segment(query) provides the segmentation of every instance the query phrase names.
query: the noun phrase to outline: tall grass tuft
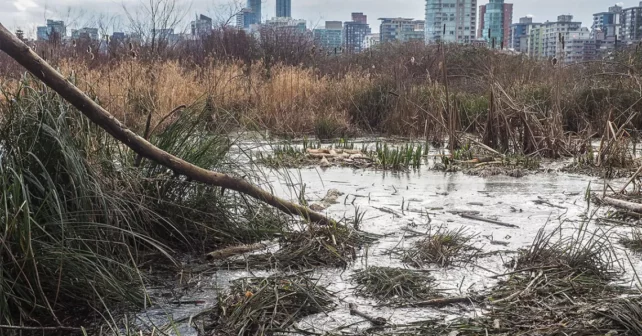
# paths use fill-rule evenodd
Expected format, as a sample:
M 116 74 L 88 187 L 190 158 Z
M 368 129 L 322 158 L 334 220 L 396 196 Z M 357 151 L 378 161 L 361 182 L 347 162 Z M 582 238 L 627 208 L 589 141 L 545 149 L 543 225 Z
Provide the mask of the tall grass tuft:
M 416 169 L 421 166 L 423 154 L 423 145 L 419 144 L 409 143 L 396 147 L 390 146 L 386 143 L 377 142 L 375 145 L 375 152 L 373 153 L 376 157 L 383 170 L 404 170 L 410 168 Z
M 117 142 L 50 90 L 26 77 L 12 90 L 3 90 L 4 98 L 0 102 L 0 167 L 0 218 L 3 224 L 0 242 L 0 324 L 61 325 L 63 320 L 83 324 L 76 319 L 122 305 L 143 305 L 147 299 L 144 290 L 145 274 L 138 270 L 138 264 L 160 254 L 162 262 L 171 264 L 177 252 L 204 252 L 215 246 L 260 240 L 281 232 L 286 221 L 272 210 L 236 193 L 194 183 L 144 159 L 138 166 L 135 153 Z M 257 175 L 238 168 L 240 157 L 233 157 L 229 151 L 233 143 L 202 120 L 207 116 L 201 103 L 186 109 L 186 116 L 154 126 L 150 141 L 160 147 L 202 167 L 247 175 L 247 179 L 258 179 Z
M 166 247 L 146 234 L 149 229 L 163 227 L 171 231 L 170 224 L 139 202 L 130 185 L 118 176 L 121 172 L 109 156 L 107 146 L 116 149 L 109 139 L 54 93 L 25 80 L 15 92 L 4 92 L 8 99 L 1 107 L 3 119 L 0 131 L 0 180 L 2 191 L 0 217 L 3 221 L 2 246 L 0 253 L 0 319 L 7 324 L 28 321 L 57 323 L 65 317 L 61 312 L 82 307 L 103 310 L 103 304 L 110 306 L 124 302 L 144 304 L 144 294 L 141 289 L 141 277 L 136 268 L 139 250 L 146 249 L 168 254 Z M 112 166 L 112 170 L 102 169 L 106 166 Z

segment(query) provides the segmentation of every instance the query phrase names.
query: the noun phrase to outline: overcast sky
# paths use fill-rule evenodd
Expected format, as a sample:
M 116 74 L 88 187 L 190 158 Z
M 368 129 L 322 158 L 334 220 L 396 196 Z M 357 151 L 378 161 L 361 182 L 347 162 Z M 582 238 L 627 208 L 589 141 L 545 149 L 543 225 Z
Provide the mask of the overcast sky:
M 121 24 L 116 20 L 110 25 L 117 29 L 127 21 L 123 15 L 123 6 L 133 8 L 145 0 L 0 0 L 0 22 L 11 29 L 21 28 L 28 34 L 33 34 L 36 25 L 41 25 L 46 18 L 66 20 L 72 26 L 90 25 L 100 17 L 108 17 L 121 16 Z M 365 12 L 374 31 L 378 31 L 377 17 L 405 17 L 423 19 L 425 0 L 292 0 L 292 17 L 308 20 L 308 27 L 322 26 L 326 20 L 349 21 L 351 12 Z M 514 22 L 525 15 L 532 15 L 537 23 L 555 19 L 560 14 L 572 14 L 578 20 L 589 26 L 593 13 L 604 11 L 616 3 L 605 0 L 514 0 Z M 244 0 L 177 0 L 191 19 L 197 12 L 216 17 L 224 17 L 229 10 L 225 8 L 234 1 Z M 264 0 L 262 17 L 272 17 L 275 12 L 274 0 Z M 638 1 L 629 0 L 621 3 L 626 7 L 638 6 Z M 488 2 L 481 0 L 480 4 Z

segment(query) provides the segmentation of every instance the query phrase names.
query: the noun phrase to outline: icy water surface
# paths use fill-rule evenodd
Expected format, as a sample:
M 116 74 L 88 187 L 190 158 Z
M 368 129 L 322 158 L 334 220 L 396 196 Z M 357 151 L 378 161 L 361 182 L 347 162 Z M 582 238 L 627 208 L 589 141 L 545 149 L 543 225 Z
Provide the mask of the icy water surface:
M 417 238 L 411 238 L 417 232 L 425 233 L 430 228 L 444 227 L 452 229 L 464 228 L 476 236 L 473 244 L 482 249 L 485 256 L 472 265 L 444 269 L 430 268 L 440 289 L 448 295 L 455 296 L 482 290 L 494 284 L 490 276 L 506 272 L 505 263 L 511 260 L 516 250 L 529 246 L 539 229 L 545 226 L 551 230 L 561 224 L 565 234 L 573 234 L 589 214 L 585 194 L 590 181 L 593 189 L 602 188 L 602 181 L 589 177 L 559 173 L 540 173 L 518 178 L 499 176 L 484 178 L 456 173 L 443 173 L 424 168 L 417 171 L 398 173 L 333 167 L 272 172 L 267 175 L 276 194 L 288 199 L 297 199 L 300 188 L 305 185 L 306 197 L 311 205 L 323 198 L 330 189 L 336 189 L 342 193 L 337 202 L 326 210 L 328 216 L 337 219 L 354 216 L 355 208 L 366 213 L 360 229 L 384 236 L 372 245 L 360 251 L 358 259 L 347 269 L 320 269 L 314 273 L 328 289 L 338 293 L 337 308 L 331 312 L 308 317 L 297 324 L 298 328 L 318 332 L 329 331 L 349 324 L 354 329 L 370 327 L 361 318 L 349 315 L 348 303 L 356 303 L 359 309 L 372 315 L 384 317 L 394 324 L 437 318 L 446 320 L 464 315 L 474 316 L 477 312 L 474 306 L 467 311 L 451 308 L 394 309 L 376 306 L 376 302 L 353 295 L 353 284 L 349 279 L 353 271 L 371 266 L 406 267 L 396 256 L 389 253 L 390 248 L 408 248 Z M 163 325 L 170 315 L 173 320 L 189 317 L 214 305 L 219 291 L 229 285 L 230 280 L 250 276 L 265 276 L 268 272 L 222 271 L 210 277 L 202 279 L 197 291 L 184 298 L 203 300 L 204 304 L 151 309 L 140 315 L 141 319 Z M 457 212 L 475 212 L 478 216 L 516 225 L 520 228 L 510 228 L 494 224 L 460 217 Z M 195 335 L 197 330 L 180 323 L 180 335 Z M 640 259 L 634 256 L 633 265 L 640 270 Z M 623 265 L 628 271 L 624 278 L 631 276 L 631 265 Z

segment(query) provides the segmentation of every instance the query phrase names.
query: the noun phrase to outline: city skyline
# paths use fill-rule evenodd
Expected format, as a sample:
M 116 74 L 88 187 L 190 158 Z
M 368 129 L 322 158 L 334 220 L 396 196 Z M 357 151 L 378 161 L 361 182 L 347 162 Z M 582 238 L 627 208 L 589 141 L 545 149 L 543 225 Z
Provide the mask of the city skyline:
M 120 26 L 126 28 L 126 18 L 123 12 L 123 5 L 133 9 L 139 2 L 135 0 L 124 0 L 120 2 L 108 0 L 89 0 L 82 2 L 78 0 L 59 0 L 54 7 L 48 0 L 0 0 L 0 21 L 11 29 L 22 28 L 27 34 L 35 35 L 35 27 L 42 24 L 45 18 L 70 21 L 70 26 L 80 27 L 91 24 L 99 13 L 107 16 L 120 15 Z M 409 0 L 404 7 L 394 3 L 376 0 L 328 0 L 315 2 L 294 0 L 292 4 L 292 17 L 308 21 L 309 28 L 321 27 L 326 20 L 349 21 L 351 12 L 363 12 L 370 17 L 405 17 L 424 20 L 425 16 L 425 0 Z M 606 7 L 619 3 L 625 8 L 638 6 L 639 1 L 615 2 L 611 3 L 600 0 L 581 1 L 577 0 L 558 1 L 546 0 L 515 0 L 513 22 L 517 22 L 519 18 L 531 14 L 537 22 L 554 21 L 559 14 L 571 14 L 585 25 L 590 26 L 592 14 L 604 11 Z M 227 4 L 231 4 L 229 0 L 193 0 L 184 21 L 179 29 L 189 29 L 189 20 L 197 13 L 213 15 Z M 276 16 L 276 0 L 262 1 L 262 20 Z M 379 25 L 372 25 L 373 32 L 379 32 Z M 479 0 L 478 5 L 485 5 L 489 1 Z M 188 5 L 187 1 L 179 1 L 180 4 Z

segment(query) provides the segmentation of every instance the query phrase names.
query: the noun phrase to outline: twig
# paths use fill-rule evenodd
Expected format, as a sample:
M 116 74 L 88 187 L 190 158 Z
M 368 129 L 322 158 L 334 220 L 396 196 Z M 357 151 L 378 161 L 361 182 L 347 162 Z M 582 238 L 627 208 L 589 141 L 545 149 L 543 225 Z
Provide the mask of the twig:
M 461 217 L 473 220 L 481 221 L 490 223 L 506 227 L 513 228 L 519 228 L 519 226 L 512 224 L 502 222 L 494 220 L 476 216 L 464 213 L 458 213 Z
M 352 315 L 356 315 L 361 317 L 365 319 L 374 325 L 378 326 L 382 326 L 386 324 L 387 322 L 388 321 L 384 318 L 380 317 L 374 317 L 370 316 L 365 313 L 358 311 L 356 305 L 352 303 L 349 304 L 350 314 Z
M 642 164 L 640 167 L 635 173 L 620 190 L 619 193 L 620 194 L 624 193 L 624 192 L 630 183 L 632 183 L 638 176 L 642 171 Z
M 467 296 L 463 297 L 442 298 L 423 301 L 411 303 L 405 303 L 396 305 L 396 307 L 402 308 L 407 307 L 423 307 L 436 306 L 440 306 L 459 303 L 469 303 L 473 301 L 482 298 L 480 297 L 474 297 Z
M 532 201 L 536 204 L 541 205 L 548 205 L 548 206 L 557 208 L 562 209 L 568 209 L 565 207 L 559 206 L 551 203 L 547 201 L 542 199 Z
M 504 276 L 505 276 L 526 272 L 537 270 L 541 270 L 539 271 L 545 270 L 559 268 L 559 266 L 555 266 L 551 265 L 552 266 L 534 267 L 521 269 L 510 272 L 492 276 L 489 277 L 492 279 L 498 278 Z
M 38 327 L 22 326 L 4 325 L 0 325 L 0 330 L 13 330 L 36 331 L 75 331 L 77 332 L 82 331 L 82 328 L 72 327 L 61 326 L 51 327 Z
M 509 296 L 492 302 L 494 304 L 496 304 L 507 301 L 510 301 L 517 297 L 521 296 L 524 293 L 528 292 L 534 283 L 543 275 L 543 271 L 540 271 L 536 277 L 530 282 L 524 290 L 517 292 L 516 292 Z
M 501 153 L 482 143 L 476 140 L 471 137 L 468 137 L 467 140 L 472 142 L 486 150 L 495 154 L 505 159 L 506 155 Z

